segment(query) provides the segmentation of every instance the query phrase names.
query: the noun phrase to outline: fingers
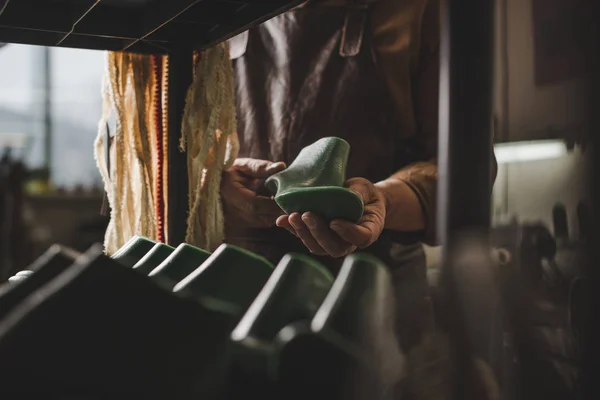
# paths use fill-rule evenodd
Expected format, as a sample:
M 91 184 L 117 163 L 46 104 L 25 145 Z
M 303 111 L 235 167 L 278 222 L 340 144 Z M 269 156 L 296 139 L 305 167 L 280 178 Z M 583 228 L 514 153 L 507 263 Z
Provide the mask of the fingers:
M 239 158 L 234 161 L 233 168 L 250 177 L 255 178 L 266 178 L 286 168 L 285 162 L 278 162 L 274 163 L 266 160 L 253 159 L 249 158 Z
M 283 212 L 274 200 L 270 197 L 257 195 L 255 191 L 247 187 L 241 182 L 235 180 L 231 173 L 223 176 L 221 187 L 221 193 L 222 197 L 227 203 L 232 204 L 244 212 L 261 215 L 271 215 L 277 217 L 283 214 Z
M 308 212 L 303 214 L 295 213 L 288 216 L 281 216 L 276 221 L 276 225 L 285 229 L 295 234 L 314 255 L 327 255 L 336 258 L 345 256 L 353 252 L 358 248 L 366 248 L 377 240 L 385 224 L 385 202 L 382 196 L 371 182 L 362 178 L 354 178 L 346 182 L 347 187 L 361 196 L 364 204 L 364 212 L 360 221 L 356 224 L 343 220 L 335 220 L 328 224 L 323 219 L 312 213 Z
M 279 227 L 285 228 L 290 226 L 289 220 L 289 216 L 287 215 L 283 215 L 279 217 L 278 217 L 276 221 L 276 225 Z
M 330 223 L 330 228 L 340 236 L 344 240 L 355 245 L 360 248 L 365 248 L 369 246 L 378 239 L 384 224 L 384 217 L 377 206 L 378 205 L 369 205 L 365 207 L 365 211 L 362 218 L 359 220 L 358 224 L 354 224 L 348 221 L 342 220 L 335 220 Z
M 252 194 L 244 194 L 250 196 L 242 203 L 244 211 L 255 215 L 274 216 L 273 222 L 275 222 L 276 218 L 284 214 L 284 213 L 274 200 L 271 198 L 263 196 L 259 196 L 250 190 L 248 191 Z
M 355 245 L 360 248 L 364 248 L 369 246 L 378 239 L 385 222 L 385 207 L 384 200 L 372 183 L 362 178 L 353 178 L 346 182 L 347 187 L 361 196 L 365 206 L 363 215 L 359 222 L 355 224 L 342 220 L 335 220 L 330 223 L 331 230 L 335 232 L 344 240 Z
M 375 196 L 374 190 L 375 190 L 374 186 L 367 180 L 363 178 L 353 178 L 346 181 L 347 188 L 355 192 L 360 195 L 362 199 L 365 204 L 372 200 Z
M 265 208 L 266 207 L 255 203 L 247 203 L 235 201 L 237 202 L 229 203 L 223 202 L 224 211 L 226 215 L 226 217 L 234 221 L 244 221 L 249 227 L 258 228 L 269 228 L 275 226 L 278 217 L 280 217 L 283 212 L 278 206 L 273 210 L 265 213 L 263 209 L 259 212 L 248 211 L 257 209 L 261 207 Z M 256 197 L 254 199 L 250 201 L 256 201 Z
M 338 235 L 342 240 L 353 244 L 359 248 L 366 248 L 374 242 L 372 232 L 369 228 L 342 220 L 335 220 L 330 225 L 330 229 Z
M 334 233 L 322 219 L 311 213 L 305 213 L 301 215 L 298 213 L 293 213 L 286 218 L 281 216 L 277 221 L 277 225 L 295 233 L 302 241 L 311 253 L 318 255 L 328 255 L 335 258 L 346 256 L 355 250 L 357 246 L 344 242 L 335 232 Z M 293 231 L 288 228 L 293 228 Z
M 311 213 L 293 213 L 290 215 L 284 215 L 279 217 L 276 222 L 276 225 L 287 230 L 302 240 L 311 253 L 318 255 L 328 255 L 335 258 L 346 256 L 356 250 L 357 246 L 352 243 L 367 243 L 371 236 L 369 230 L 358 225 L 359 230 L 356 232 L 357 225 L 351 223 L 347 221 L 339 220 L 332 222 L 332 227 L 328 226 L 322 219 Z
M 319 244 L 315 239 L 308 228 L 303 221 L 299 213 L 292 213 L 288 219 L 291 225 L 294 229 L 296 234 L 302 241 L 311 253 L 318 255 L 326 255 L 328 254 Z
M 255 195 L 251 190 L 245 189 L 247 190 L 240 190 L 235 198 L 230 204 L 237 209 L 237 212 L 241 218 L 250 223 L 256 227 L 271 227 L 275 225 L 277 218 L 281 216 L 283 212 L 275 202 L 275 201 L 267 197 L 259 196 Z
M 236 175 L 240 175 L 238 171 L 233 171 L 225 173 L 221 184 L 221 197 L 223 201 L 224 210 L 230 220 L 236 220 L 243 221 L 251 227 L 262 228 L 266 228 L 274 226 L 277 218 L 283 214 L 283 212 L 274 200 L 269 197 L 256 195 L 256 192 L 245 186 L 243 181 L 236 180 Z
M 309 212 L 303 214 L 302 218 L 310 233 L 319 246 L 327 252 L 331 256 L 335 258 L 342 257 L 352 252 L 357 248 L 354 245 L 343 240 L 340 236 L 330 229 L 328 224 L 321 218 Z
M 276 221 L 276 226 L 286 229 L 287 231 L 291 233 L 295 236 L 297 236 L 295 231 L 293 227 L 291 225 L 289 221 L 289 216 L 287 215 L 281 215 L 283 216 L 278 217 Z

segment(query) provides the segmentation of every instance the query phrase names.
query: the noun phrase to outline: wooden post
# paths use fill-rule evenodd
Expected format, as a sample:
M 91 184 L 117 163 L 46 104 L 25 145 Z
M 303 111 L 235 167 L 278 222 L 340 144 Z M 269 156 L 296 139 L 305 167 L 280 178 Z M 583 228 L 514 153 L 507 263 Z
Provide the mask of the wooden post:
M 187 230 L 188 206 L 188 186 L 187 153 L 180 150 L 179 145 L 182 128 L 182 119 L 184 111 L 187 91 L 192 81 L 193 73 L 193 51 L 186 49 L 172 51 L 169 55 L 168 86 L 168 128 L 167 132 L 168 138 L 168 185 L 168 209 L 166 232 L 166 240 L 169 245 L 176 246 L 184 242 Z

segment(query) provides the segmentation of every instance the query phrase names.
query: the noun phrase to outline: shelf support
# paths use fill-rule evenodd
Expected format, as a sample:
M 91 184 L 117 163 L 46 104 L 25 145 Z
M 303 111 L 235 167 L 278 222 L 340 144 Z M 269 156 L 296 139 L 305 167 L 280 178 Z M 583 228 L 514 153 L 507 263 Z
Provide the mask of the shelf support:
M 482 328 L 493 323 L 492 316 L 486 314 L 498 308 L 490 267 L 489 233 L 491 213 L 491 175 L 494 17 L 494 0 L 442 0 L 440 67 L 439 132 L 438 165 L 439 169 L 437 222 L 439 240 L 443 247 L 441 284 L 448 318 L 447 322 L 454 355 L 454 399 L 475 399 L 473 353 L 489 362 L 488 356 L 494 353 L 484 348 L 491 343 L 487 333 L 482 336 Z
M 187 229 L 188 207 L 188 189 L 187 152 L 180 150 L 179 144 L 182 128 L 182 119 L 184 111 L 187 91 L 192 82 L 193 70 L 193 52 L 188 49 L 179 49 L 169 53 L 168 86 L 168 95 L 167 110 L 168 114 L 167 147 L 168 160 L 167 173 L 168 179 L 167 188 L 168 192 L 166 242 L 172 246 L 177 246 L 185 241 Z

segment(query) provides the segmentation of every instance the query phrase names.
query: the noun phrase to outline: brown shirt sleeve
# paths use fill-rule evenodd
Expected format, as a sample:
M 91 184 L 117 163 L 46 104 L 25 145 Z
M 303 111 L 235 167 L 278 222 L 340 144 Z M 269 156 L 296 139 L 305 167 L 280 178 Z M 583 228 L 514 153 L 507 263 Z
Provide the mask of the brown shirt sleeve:
M 413 189 L 420 202 L 426 222 L 424 242 L 428 244 L 436 244 L 436 222 L 437 170 L 436 159 L 437 155 L 439 92 L 439 41 L 440 29 L 439 0 L 427 0 L 421 19 L 420 40 L 419 52 L 416 56 L 417 66 L 413 74 L 413 103 L 416 127 L 415 138 L 423 152 L 421 156 L 422 161 L 410 165 L 401 170 L 397 176 L 402 179 Z
M 381 0 L 373 10 L 372 19 L 373 39 L 384 74 L 388 82 L 392 96 L 398 105 L 399 115 L 402 121 L 403 131 L 398 134 L 404 138 L 411 138 L 412 145 L 419 149 L 419 161 L 405 167 L 395 175 L 411 187 L 419 199 L 426 221 L 424 242 L 428 244 L 436 244 L 436 234 L 437 158 L 439 84 L 440 0 Z M 496 162 L 493 158 L 494 179 L 496 174 Z

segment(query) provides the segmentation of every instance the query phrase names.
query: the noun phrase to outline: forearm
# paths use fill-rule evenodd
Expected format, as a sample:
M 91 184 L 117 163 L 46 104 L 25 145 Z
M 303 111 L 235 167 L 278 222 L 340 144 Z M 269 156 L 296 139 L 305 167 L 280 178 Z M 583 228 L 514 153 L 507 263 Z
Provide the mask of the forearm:
M 422 231 L 426 229 L 426 221 L 425 214 L 420 201 L 413 189 L 402 179 L 399 178 L 400 173 L 392 175 L 390 178 L 374 184 L 381 192 L 385 200 L 386 210 L 385 229 L 408 232 L 409 231 Z
M 428 245 L 437 245 L 436 227 L 437 191 L 437 165 L 433 160 L 428 162 L 415 163 L 397 172 L 389 178 L 375 184 L 385 198 L 386 211 L 385 229 L 401 231 L 420 231 L 424 232 L 423 241 Z M 497 163 L 492 150 L 491 170 L 493 183 L 496 178 Z

